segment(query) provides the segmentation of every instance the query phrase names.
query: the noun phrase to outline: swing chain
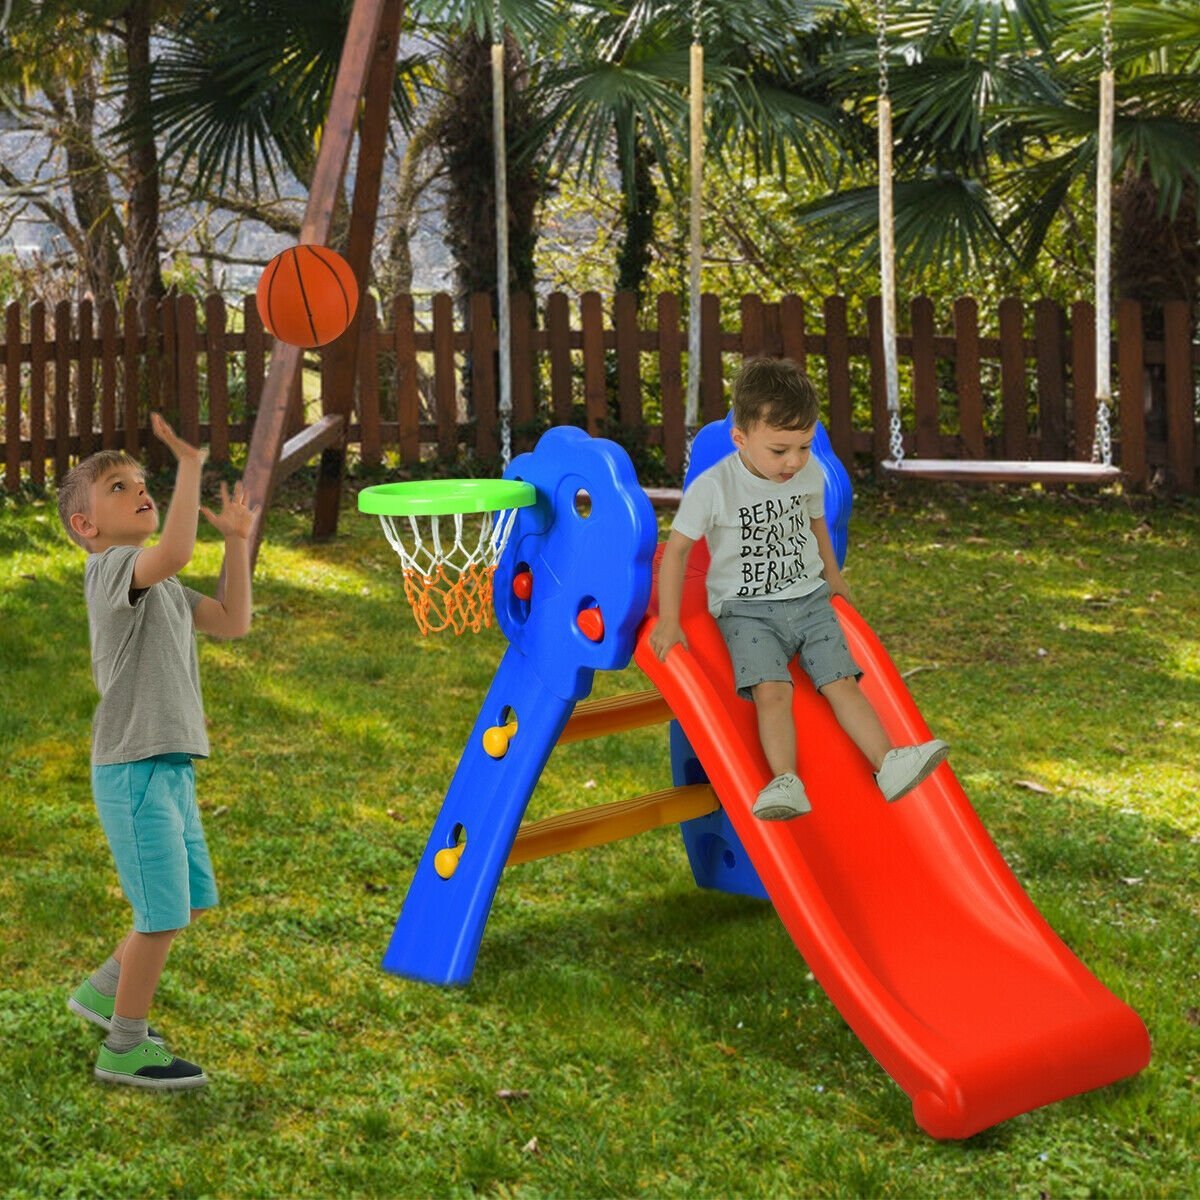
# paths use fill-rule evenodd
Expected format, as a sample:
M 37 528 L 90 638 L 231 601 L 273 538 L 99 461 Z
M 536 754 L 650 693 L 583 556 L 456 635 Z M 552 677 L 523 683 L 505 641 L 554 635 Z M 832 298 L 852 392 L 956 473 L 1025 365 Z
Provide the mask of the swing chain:
M 1097 403 L 1094 438 L 1092 452 L 1092 461 L 1107 467 L 1112 465 L 1112 453 L 1110 412 L 1108 403 L 1104 398 L 1100 398 Z
M 500 0 L 493 0 L 492 13 L 492 42 L 494 46 L 500 44 L 504 41 L 503 22 Z
M 890 414 L 889 434 L 890 438 L 890 455 L 892 460 L 896 462 L 903 462 L 905 456 L 900 415 L 896 410 Z
M 703 44 L 702 4 L 702 0 L 693 0 L 692 13 L 692 43 L 698 45 Z
M 886 0 L 877 0 L 877 33 L 878 81 L 879 95 L 885 98 L 889 93 L 889 83 L 887 62 L 888 44 L 887 35 L 888 17 Z
M 1113 7 L 1112 0 L 1104 0 L 1102 11 L 1102 37 L 1101 42 L 1102 68 L 1104 72 L 1111 72 L 1112 68 L 1113 38 Z

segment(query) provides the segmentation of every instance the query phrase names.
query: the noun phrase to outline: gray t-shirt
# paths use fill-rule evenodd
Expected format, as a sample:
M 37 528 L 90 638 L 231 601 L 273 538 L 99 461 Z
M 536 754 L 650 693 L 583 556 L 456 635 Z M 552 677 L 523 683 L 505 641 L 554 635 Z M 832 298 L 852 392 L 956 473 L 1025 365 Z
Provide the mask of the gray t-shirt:
M 85 586 L 91 642 L 93 675 L 100 697 L 93 719 L 92 765 L 130 762 L 165 753 L 181 753 L 205 758 L 209 751 L 201 694 L 193 611 L 203 596 L 171 577 L 146 589 L 132 591 L 133 566 L 141 547 L 122 545 L 89 556 L 85 568 Z
M 807 595 L 820 586 L 823 566 L 810 521 L 824 516 L 824 471 L 815 455 L 785 484 L 755 476 L 735 451 L 695 478 L 685 491 L 672 527 L 691 540 L 706 538 L 712 559 L 707 577 L 708 610 L 716 617 L 724 601 L 734 599 L 786 599 Z

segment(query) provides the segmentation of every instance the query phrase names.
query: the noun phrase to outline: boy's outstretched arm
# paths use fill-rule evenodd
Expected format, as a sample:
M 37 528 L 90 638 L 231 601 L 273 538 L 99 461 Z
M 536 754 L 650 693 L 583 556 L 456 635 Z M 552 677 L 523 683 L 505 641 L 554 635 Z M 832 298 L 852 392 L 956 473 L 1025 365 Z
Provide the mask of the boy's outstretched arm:
M 152 432 L 172 451 L 178 462 L 176 481 L 160 539 L 156 545 L 140 552 L 134 562 L 132 585 L 133 589 L 146 589 L 174 575 L 186 567 L 192 556 L 197 529 L 202 466 L 207 456 L 207 451 L 190 445 L 177 436 L 160 414 L 151 413 Z
M 823 576 L 830 589 L 831 594 L 840 596 L 851 602 L 850 590 L 842 574 L 832 543 L 826 520 L 822 517 L 811 520 L 812 529 L 817 541 L 818 550 L 823 564 Z
M 680 623 L 683 584 L 687 559 L 694 542 L 674 529 L 669 537 L 660 562 L 658 581 L 659 617 L 647 641 L 660 661 L 664 661 L 670 649 L 677 644 L 688 645 Z
M 245 636 L 251 625 L 251 577 L 249 557 L 249 540 L 259 510 L 246 506 L 243 485 L 239 480 L 231 498 L 226 484 L 221 485 L 222 508 L 218 515 L 203 506 L 200 511 L 225 537 L 225 588 L 223 602 L 207 597 L 201 600 L 193 611 L 194 624 L 198 630 L 220 638 L 230 639 Z

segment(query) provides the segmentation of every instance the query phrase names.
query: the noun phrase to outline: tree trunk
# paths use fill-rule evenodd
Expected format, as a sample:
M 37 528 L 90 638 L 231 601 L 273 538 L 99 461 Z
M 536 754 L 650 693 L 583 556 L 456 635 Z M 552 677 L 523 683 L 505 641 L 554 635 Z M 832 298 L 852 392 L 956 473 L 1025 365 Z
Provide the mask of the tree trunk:
M 128 270 L 132 295 L 138 299 L 160 299 L 165 292 L 161 269 L 160 184 L 158 158 L 150 112 L 152 0 L 134 0 L 124 12 L 124 37 L 128 74 L 125 98 L 125 119 L 132 135 L 128 159 L 130 180 L 127 231 Z
M 430 125 L 447 170 L 446 238 L 456 260 L 456 277 L 461 298 L 476 292 L 495 292 L 497 280 L 490 43 L 470 33 L 449 44 L 446 57 L 446 98 Z M 505 42 L 506 122 L 509 231 L 509 278 L 512 291 L 534 293 L 535 209 L 544 192 L 543 175 L 538 168 L 537 155 L 522 146 L 522 137 L 535 120 L 528 94 L 526 66 L 512 37 Z
M 121 254 L 124 231 L 109 184 L 107 163 L 94 142 L 96 83 L 92 64 L 88 65 L 69 98 L 56 79 L 42 84 L 47 99 L 59 119 L 59 137 L 67 156 L 68 180 L 74 211 L 82 236 L 82 269 L 85 288 L 97 302 L 116 298 L 116 285 L 126 276 Z
M 618 257 L 617 289 L 636 293 L 639 309 L 650 263 L 655 215 L 659 206 L 652 173 L 654 154 L 648 143 L 635 135 L 632 175 L 628 170 L 627 155 L 619 153 L 623 199 L 622 216 L 624 226 Z
M 430 173 L 420 169 L 433 143 L 429 124 L 416 129 L 405 148 L 399 171 L 395 194 L 396 207 L 386 257 L 378 273 L 383 312 L 389 312 L 395 296 L 412 291 L 413 271 L 411 253 L 411 238 L 416 206 L 421 195 L 432 179 Z

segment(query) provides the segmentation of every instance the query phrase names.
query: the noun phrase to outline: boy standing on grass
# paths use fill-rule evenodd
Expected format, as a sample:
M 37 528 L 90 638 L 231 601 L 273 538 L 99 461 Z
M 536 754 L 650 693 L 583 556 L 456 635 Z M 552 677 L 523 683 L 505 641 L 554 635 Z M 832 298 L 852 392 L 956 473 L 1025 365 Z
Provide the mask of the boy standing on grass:
M 792 360 L 759 358 L 746 362 L 733 385 L 733 440 L 737 451 L 698 476 L 684 494 L 659 566 L 659 618 L 648 641 L 661 662 L 675 644 L 687 645 L 679 620 L 686 559 L 695 540 L 707 538 L 711 559 L 706 582 L 708 605 L 729 647 L 738 695 L 755 703 L 761 745 L 773 776 L 754 802 L 753 815 L 764 820 L 787 820 L 812 810 L 798 774 L 789 663 L 795 655 L 819 692 L 829 701 L 840 724 L 871 764 L 878 786 L 887 800 L 897 800 L 927 777 L 948 754 L 947 743 L 937 740 L 895 749 L 858 682 L 862 674 L 850 654 L 830 600 L 834 594 L 850 599 L 824 518 L 824 472 L 811 453 L 819 407 L 815 386 Z
M 146 1018 L 173 939 L 200 911 L 217 904 L 217 890 L 195 799 L 193 758 L 209 755 L 194 630 L 229 639 L 245 635 L 252 619 L 248 540 L 257 513 L 247 508 L 239 481 L 231 499 L 223 483 L 220 515 L 199 505 L 201 469 L 207 453 L 182 441 L 158 414 L 151 415 L 152 431 L 178 458 L 175 490 L 159 542 L 148 549 L 144 544 L 158 530 L 158 514 L 139 464 L 121 451 L 103 451 L 87 458 L 65 476 L 58 495 L 59 515 L 70 537 L 88 552 L 85 579 L 94 677 L 100 697 L 93 720 L 92 781 L 94 798 L 124 892 L 133 909 L 133 929 L 103 965 L 77 988 L 68 1001 L 71 1010 L 107 1031 L 93 1074 L 103 1081 L 161 1090 L 201 1087 L 208 1081 L 201 1067 L 169 1054 Z M 182 585 L 175 576 L 192 558 L 200 511 L 225 538 L 226 597 L 223 604 Z

